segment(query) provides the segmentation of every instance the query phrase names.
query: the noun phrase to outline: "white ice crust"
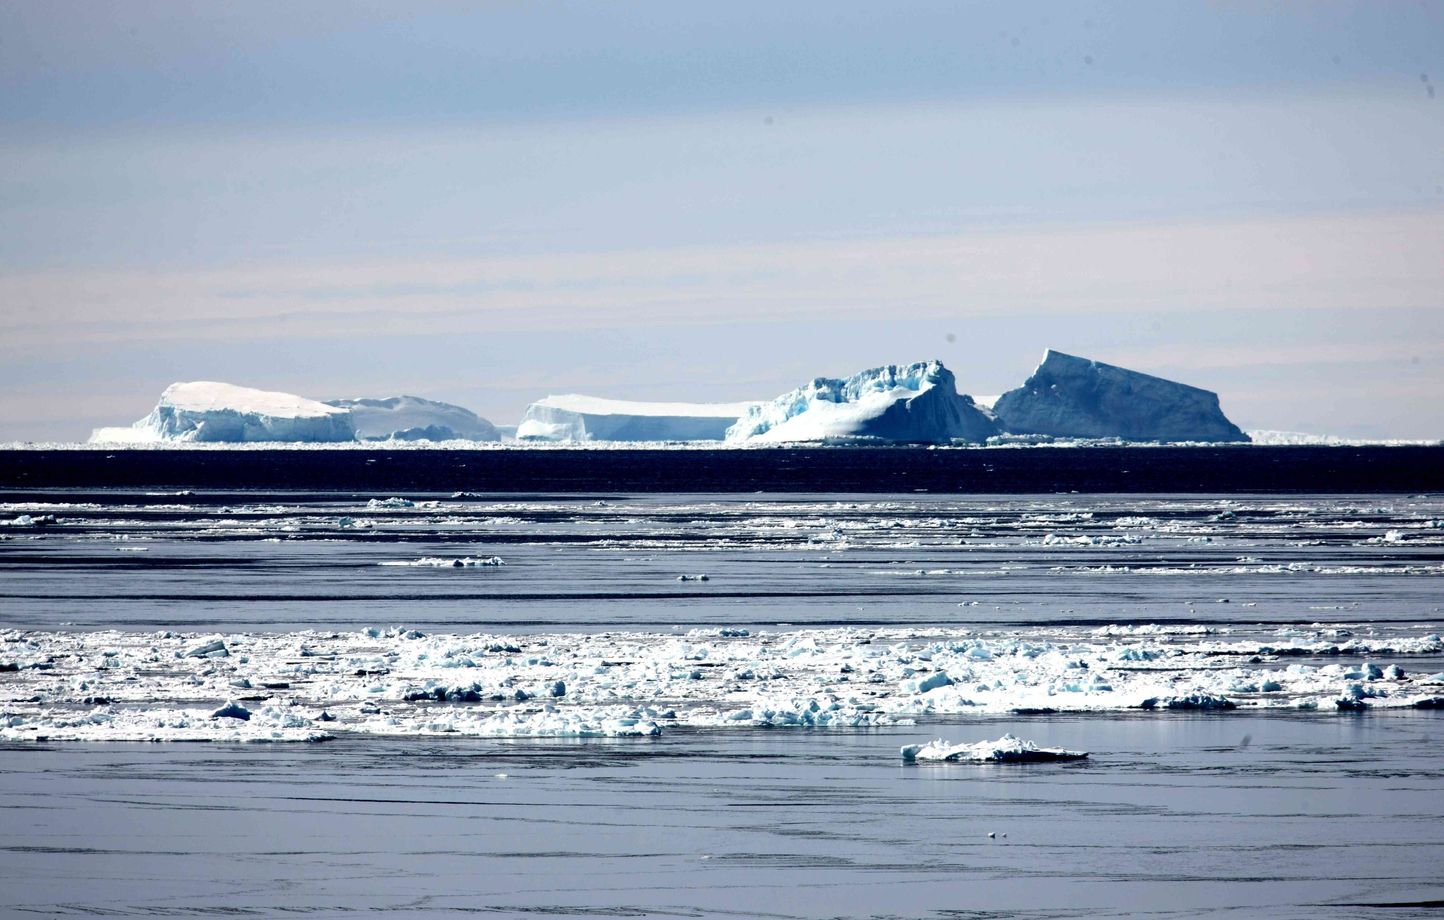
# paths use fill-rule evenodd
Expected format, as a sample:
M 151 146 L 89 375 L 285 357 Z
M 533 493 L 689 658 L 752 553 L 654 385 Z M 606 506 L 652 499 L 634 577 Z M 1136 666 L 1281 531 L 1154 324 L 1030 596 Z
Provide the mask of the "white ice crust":
M 917 443 L 982 442 L 999 430 L 990 415 L 977 407 L 970 397 L 958 394 L 953 374 L 938 361 L 876 367 L 842 379 L 818 378 L 767 403 L 756 406 L 726 432 L 729 443 L 777 443 L 861 439 Z
M 518 440 L 567 441 L 695 441 L 722 440 L 727 428 L 756 403 L 722 403 L 642 402 L 609 399 L 577 394 L 548 396 L 530 405 L 516 432 Z
M 1343 627 L 1281 628 L 1267 641 L 1228 638 L 1226 629 L 1162 626 L 1114 626 L 972 633 L 966 630 L 834 629 L 764 632 L 734 627 L 669 634 L 614 632 L 590 635 L 431 635 L 400 628 L 341 633 L 311 631 L 275 634 L 187 635 L 169 633 L 0 631 L 0 740 L 315 740 L 335 733 L 498 736 L 651 736 L 673 726 L 822 728 L 909 724 L 936 716 L 1041 712 L 1226 710 L 1245 707 L 1340 711 L 1444 705 L 1444 674 L 1414 673 L 1394 661 L 1444 653 L 1440 636 L 1399 633 L 1360 638 Z M 232 702 L 248 711 L 249 718 L 216 715 Z

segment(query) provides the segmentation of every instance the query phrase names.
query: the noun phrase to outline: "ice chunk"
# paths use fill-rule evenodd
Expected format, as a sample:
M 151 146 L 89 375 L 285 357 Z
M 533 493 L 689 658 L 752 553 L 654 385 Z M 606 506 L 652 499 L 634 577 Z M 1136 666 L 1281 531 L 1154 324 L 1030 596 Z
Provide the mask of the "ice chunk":
M 190 658 L 197 657 L 226 657 L 230 654 L 223 640 L 215 640 L 195 647 L 187 651 L 184 657 Z
M 938 688 L 952 686 L 954 682 L 945 671 L 937 671 L 918 683 L 918 693 L 925 693 Z
M 658 403 L 617 400 L 571 394 L 548 396 L 530 405 L 517 429 L 517 438 L 523 440 L 580 441 L 721 441 L 730 425 L 756 404 L 748 402 L 734 403 Z
M 500 437 L 495 425 L 460 406 L 408 395 L 383 398 L 360 398 L 327 400 L 326 405 L 349 410 L 356 436 L 359 440 L 450 440 L 499 441 Z
M 924 762 L 967 762 L 976 763 L 1005 762 L 1020 763 L 1079 760 L 1089 757 L 1087 752 L 1038 747 L 1035 742 L 1020 739 L 1009 733 L 994 741 L 984 741 L 972 744 L 963 743 L 949 744 L 940 738 L 925 745 L 905 745 L 900 750 L 902 760 L 907 763 Z
M 753 407 L 727 431 L 727 441 L 739 443 L 819 441 L 833 439 L 863 439 L 915 443 L 980 442 L 999 432 L 995 420 L 968 397 L 957 392 L 954 376 L 939 361 L 871 368 L 844 379 L 818 378 L 769 402 Z
M 1138 372 L 1049 350 L 1036 370 L 1021 387 L 1002 394 L 993 407 L 1001 427 L 1008 433 L 1090 438 L 1118 438 L 1133 441 L 1197 441 L 1220 442 L 1249 441 L 1248 436 L 1222 414 L 1216 393 Z
M 1237 708 L 1237 704 L 1223 697 L 1205 693 L 1194 693 L 1182 696 L 1154 697 L 1146 699 L 1140 704 L 1140 708 L 1150 710 L 1157 709 L 1180 710 L 1231 710 Z
M 401 497 L 394 496 L 384 499 L 370 499 L 367 503 L 367 510 L 378 510 L 415 507 L 415 502 Z
M 251 716 L 251 712 L 247 709 L 235 701 L 231 701 L 224 706 L 211 713 L 211 718 L 215 719 L 224 718 L 231 718 L 246 721 L 250 720 Z
M 500 556 L 492 556 L 490 557 L 462 557 L 458 558 L 438 557 L 423 557 L 419 559 L 410 561 L 385 561 L 377 564 L 383 566 L 447 568 L 495 567 L 506 565 Z

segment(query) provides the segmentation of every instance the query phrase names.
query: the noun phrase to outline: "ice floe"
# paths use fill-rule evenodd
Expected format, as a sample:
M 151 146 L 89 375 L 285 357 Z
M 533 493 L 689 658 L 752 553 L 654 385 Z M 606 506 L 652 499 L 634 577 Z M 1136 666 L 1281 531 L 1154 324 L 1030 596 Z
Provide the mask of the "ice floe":
M 377 563 L 382 566 L 405 567 L 438 568 L 498 567 L 506 565 L 500 556 L 480 557 L 471 557 L 424 557 L 414 560 L 386 561 Z
M 925 745 L 905 745 L 899 751 L 904 762 L 1024 763 L 1079 760 L 1088 758 L 1088 753 L 1061 749 L 1039 747 L 1035 742 L 1018 738 L 1009 733 L 994 741 L 983 741 L 972 744 L 965 743 L 949 744 L 940 738 Z

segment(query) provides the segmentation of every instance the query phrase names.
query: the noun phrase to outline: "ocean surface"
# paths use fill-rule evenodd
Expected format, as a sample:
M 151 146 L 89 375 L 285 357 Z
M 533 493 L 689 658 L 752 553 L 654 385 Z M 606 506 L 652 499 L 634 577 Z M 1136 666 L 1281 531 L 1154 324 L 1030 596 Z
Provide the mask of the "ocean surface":
M 1437 493 L 958 494 L 637 492 L 597 488 L 546 494 L 361 489 L 344 481 L 334 490 L 28 486 L 0 493 L 0 718 L 0 905 L 19 916 L 458 915 L 624 917 L 1429 917 L 1444 906 L 1444 717 L 1431 701 L 1444 697 L 1444 497 Z M 1007 734 L 1091 756 L 1061 763 L 903 763 L 898 748 L 935 739 L 973 743 Z M 249 721 L 208 715 L 230 700 L 252 711 Z M 120 740 L 192 737 L 208 743 Z

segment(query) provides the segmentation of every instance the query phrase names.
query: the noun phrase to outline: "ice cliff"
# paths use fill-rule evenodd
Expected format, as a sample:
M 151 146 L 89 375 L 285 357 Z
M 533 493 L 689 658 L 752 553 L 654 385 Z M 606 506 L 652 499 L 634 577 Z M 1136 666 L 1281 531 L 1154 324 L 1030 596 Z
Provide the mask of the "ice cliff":
M 727 441 L 738 443 L 795 442 L 837 439 L 863 439 L 915 443 L 981 442 L 998 431 L 997 423 L 968 396 L 958 394 L 953 374 L 938 361 L 893 365 L 870 369 L 844 379 L 820 378 L 749 411 L 727 431 Z
M 1214 392 L 1051 350 L 1023 385 L 1000 396 L 992 408 L 1003 429 L 1008 433 L 1087 438 L 1118 438 L 1130 441 L 1178 441 L 1245 442 L 1250 438 L 1224 416 Z
M 451 440 L 496 441 L 501 439 L 497 429 L 487 420 L 460 406 L 413 396 L 404 395 L 385 398 L 362 398 L 327 400 L 326 405 L 350 411 L 356 438 L 363 440 Z
M 547 397 L 529 406 L 517 430 L 517 439 L 524 440 L 580 441 L 721 441 L 729 426 L 752 407 L 754 403 L 650 403 L 608 399 L 572 394 Z
M 90 438 L 96 442 L 137 442 L 173 440 L 199 442 L 331 442 L 355 440 L 355 432 L 350 411 L 291 394 L 261 390 L 210 381 L 174 383 L 164 391 L 154 411 L 128 428 L 98 428 Z

